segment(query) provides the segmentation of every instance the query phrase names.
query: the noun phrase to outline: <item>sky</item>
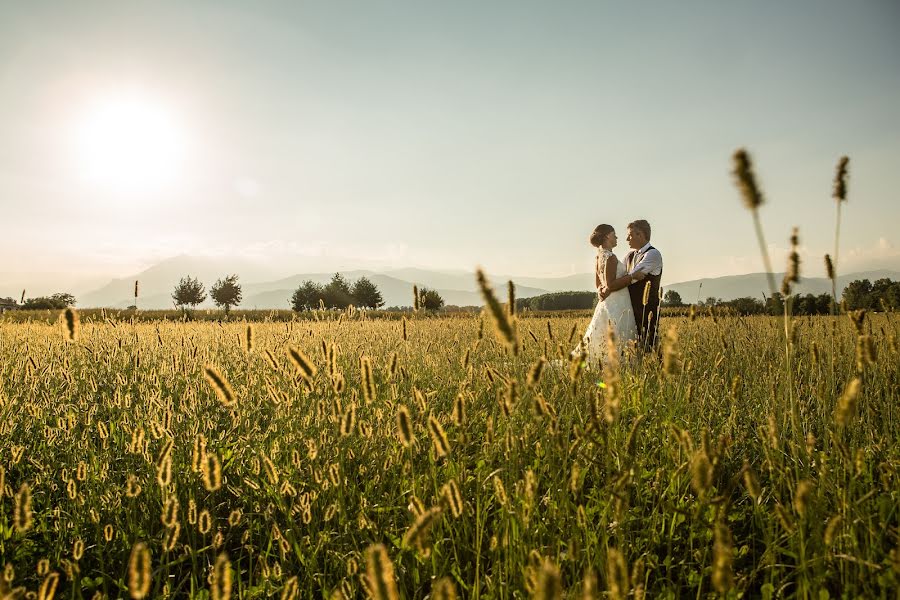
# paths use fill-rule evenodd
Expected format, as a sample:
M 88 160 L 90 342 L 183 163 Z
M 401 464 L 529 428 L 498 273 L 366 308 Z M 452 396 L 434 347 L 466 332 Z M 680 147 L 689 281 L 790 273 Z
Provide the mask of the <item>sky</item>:
M 610 223 L 619 231 L 623 256 L 626 223 L 639 217 L 650 221 L 669 282 L 763 270 L 754 229 L 730 176 L 732 152 L 742 146 L 750 151 L 766 201 L 760 212 L 776 271 L 784 267 L 791 227 L 799 226 L 805 275 L 823 276 L 822 256 L 834 249 L 835 205 L 830 193 L 839 156 L 850 156 L 849 198 L 843 209 L 839 271 L 900 267 L 900 2 L 818 0 L 733 2 L 427 1 L 233 2 L 229 1 L 31 2 L 0 0 L 0 297 L 46 280 L 77 288 L 132 274 L 172 255 L 207 255 L 261 261 L 289 273 L 356 268 L 424 267 L 538 276 L 561 276 L 592 270 L 594 251 L 586 239 L 597 224 Z

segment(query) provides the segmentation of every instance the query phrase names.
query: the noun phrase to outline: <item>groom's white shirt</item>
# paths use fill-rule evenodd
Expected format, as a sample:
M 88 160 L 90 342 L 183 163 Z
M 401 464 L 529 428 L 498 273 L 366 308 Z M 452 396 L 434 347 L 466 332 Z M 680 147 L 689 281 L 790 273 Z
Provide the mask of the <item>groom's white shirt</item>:
M 632 275 L 640 270 L 646 274 L 656 276 L 662 274 L 663 263 L 661 254 L 656 248 L 652 248 L 649 242 L 635 252 L 633 249 L 629 256 L 633 265 L 628 274 Z

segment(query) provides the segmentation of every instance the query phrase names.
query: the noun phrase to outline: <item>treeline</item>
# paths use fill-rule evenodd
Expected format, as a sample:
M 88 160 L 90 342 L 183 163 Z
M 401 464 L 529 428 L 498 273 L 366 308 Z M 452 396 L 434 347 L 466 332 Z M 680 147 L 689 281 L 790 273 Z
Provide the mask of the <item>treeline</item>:
M 719 309 L 728 309 L 738 315 L 765 315 L 778 316 L 784 314 L 785 304 L 785 298 L 779 293 L 775 293 L 772 297 L 768 297 L 763 300 L 751 297 L 742 297 L 727 301 L 712 297 L 700 302 L 698 306 Z M 814 295 L 809 294 L 792 296 L 791 314 L 803 316 L 822 315 L 830 315 L 832 308 L 832 296 L 828 294 Z
M 72 294 L 66 293 L 57 293 L 50 296 L 44 296 L 26 299 L 23 292 L 22 298 L 18 302 L 13 298 L 0 298 L 0 310 L 22 309 L 23 310 L 46 310 L 63 309 L 76 305 L 76 299 Z
M 871 283 L 868 279 L 852 281 L 844 290 L 836 310 L 856 310 L 863 309 L 881 311 L 900 310 L 900 282 L 884 278 Z M 739 315 L 771 315 L 776 316 L 784 314 L 785 299 L 779 292 L 770 297 L 763 299 L 744 297 L 726 301 L 711 297 L 698 304 L 704 307 L 730 308 Z M 833 309 L 833 297 L 826 293 L 817 295 L 809 294 L 791 296 L 791 313 L 800 316 L 825 315 L 831 314 Z
M 863 309 L 874 310 L 900 310 L 900 281 L 896 281 L 886 278 L 881 278 L 872 283 L 867 279 L 852 281 L 845 289 L 842 296 L 843 301 L 848 309 L 853 310 Z
M 375 284 L 365 277 L 361 277 L 351 284 L 339 273 L 335 273 L 329 283 L 322 285 L 309 280 L 303 282 L 294 292 L 289 301 L 294 311 L 312 310 L 321 308 L 332 309 L 344 309 L 352 305 L 359 308 L 379 309 L 384 305 L 382 294 Z
M 568 292 L 557 292 L 545 294 L 528 298 L 520 298 L 516 300 L 516 307 L 518 311 L 527 310 L 543 311 L 556 310 L 593 309 L 597 301 L 597 294 L 594 292 L 566 291 Z

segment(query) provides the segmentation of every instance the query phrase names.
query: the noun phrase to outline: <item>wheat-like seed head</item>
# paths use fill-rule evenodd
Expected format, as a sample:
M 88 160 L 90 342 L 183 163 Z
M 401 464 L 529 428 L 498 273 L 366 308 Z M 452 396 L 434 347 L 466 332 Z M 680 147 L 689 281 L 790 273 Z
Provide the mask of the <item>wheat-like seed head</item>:
M 453 406 L 452 418 L 455 425 L 460 426 L 464 426 L 466 419 L 466 396 L 464 392 L 460 392 L 456 395 Z
M 414 436 L 411 419 L 408 408 L 402 404 L 398 409 L 397 418 L 397 432 L 399 440 L 404 447 L 410 447 L 414 441 Z
M 210 531 L 212 527 L 212 514 L 206 509 L 202 509 L 199 514 L 197 520 L 198 531 L 204 535 Z
M 837 163 L 833 189 L 833 197 L 838 203 L 846 201 L 847 187 L 846 181 L 847 179 L 849 159 L 847 156 L 842 156 Z
M 396 583 L 393 565 L 383 544 L 375 544 L 368 547 L 365 553 L 366 557 L 366 579 L 371 589 L 373 600 L 399 600 L 399 594 Z
M 32 499 L 31 488 L 27 483 L 23 483 L 14 498 L 13 517 L 13 525 L 16 531 L 23 533 L 29 530 L 33 524 Z
M 370 359 L 364 355 L 360 360 L 361 377 L 362 389 L 365 403 L 368 405 L 374 402 L 376 398 L 376 389 L 372 364 Z
M 805 517 L 807 515 L 809 506 L 813 498 L 812 498 L 815 488 L 814 484 L 808 480 L 803 480 L 798 483 L 794 496 L 794 508 L 801 517 Z
M 450 443 L 439 420 L 431 414 L 428 420 L 429 432 L 431 436 L 436 455 L 440 458 L 446 457 L 450 453 L 451 449 Z
M 221 463 L 216 452 L 211 452 L 207 451 L 201 464 L 201 470 L 204 486 L 206 490 L 211 492 L 219 490 L 222 486 L 222 482 Z
M 745 149 L 738 149 L 733 156 L 733 169 L 732 173 L 745 205 L 750 210 L 754 211 L 765 202 L 757 185 L 753 171 L 751 160 Z
M 629 574 L 625 559 L 621 552 L 615 548 L 608 548 L 607 553 L 607 577 L 609 589 L 609 597 L 615 600 L 626 600 L 629 590 Z
M 432 587 L 431 598 L 434 600 L 457 600 L 457 594 L 455 585 L 450 577 L 444 577 L 437 580 Z
M 351 402 L 343 414 L 340 424 L 340 433 L 341 437 L 346 437 L 351 435 L 355 429 L 356 421 L 356 404 Z
M 479 268 L 476 272 L 476 277 L 482 297 L 485 301 L 488 313 L 491 317 L 498 338 L 517 355 L 519 347 L 515 327 L 513 323 L 497 299 L 483 271 Z
M 720 521 L 715 524 L 714 533 L 713 558 L 713 567 L 712 582 L 717 591 L 724 594 L 728 592 L 733 586 L 733 574 L 732 570 L 733 556 L 733 549 L 731 532 L 723 522 Z
M 139 600 L 146 597 L 149 593 L 152 581 L 151 560 L 151 552 L 147 545 L 143 542 L 139 542 L 133 546 L 130 556 L 128 566 L 128 584 L 129 592 L 132 598 Z
M 856 412 L 857 399 L 860 391 L 861 381 L 858 377 L 851 380 L 844 390 L 838 402 L 835 415 L 835 420 L 840 427 L 846 427 Z
M 317 368 L 310 358 L 300 350 L 297 348 L 292 346 L 288 348 L 288 354 L 297 369 L 298 372 L 305 381 L 311 382 L 317 372 Z
M 212 365 L 206 365 L 204 368 L 204 373 L 207 380 L 214 390 L 219 401 L 225 406 L 230 408 L 235 406 L 237 401 L 236 396 L 230 384 L 220 372 Z
M 73 307 L 67 307 L 64 313 L 65 320 L 67 329 L 67 333 L 69 341 L 76 341 L 78 337 L 80 326 L 80 321 L 78 313 Z
M 59 574 L 55 572 L 48 573 L 42 582 L 37 595 L 38 600 L 52 600 L 55 595 L 59 580 Z
M 417 548 L 420 552 L 425 552 L 429 546 L 427 538 L 431 529 L 443 512 L 441 507 L 438 505 L 420 514 L 404 536 L 403 541 L 404 546 Z
M 232 592 L 232 566 L 227 554 L 223 552 L 217 556 L 213 572 L 211 594 L 213 600 L 229 600 Z
M 526 387 L 531 388 L 535 387 L 539 382 L 544 369 L 547 364 L 547 359 L 542 355 L 531 367 L 528 372 L 526 380 Z

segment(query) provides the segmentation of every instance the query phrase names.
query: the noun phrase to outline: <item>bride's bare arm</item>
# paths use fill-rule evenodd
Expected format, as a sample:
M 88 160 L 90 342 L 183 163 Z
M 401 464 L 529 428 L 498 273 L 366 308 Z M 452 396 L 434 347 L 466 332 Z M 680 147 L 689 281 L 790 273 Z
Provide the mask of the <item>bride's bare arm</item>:
M 601 285 L 600 270 L 600 258 L 598 255 L 595 264 L 595 289 L 599 289 Z

